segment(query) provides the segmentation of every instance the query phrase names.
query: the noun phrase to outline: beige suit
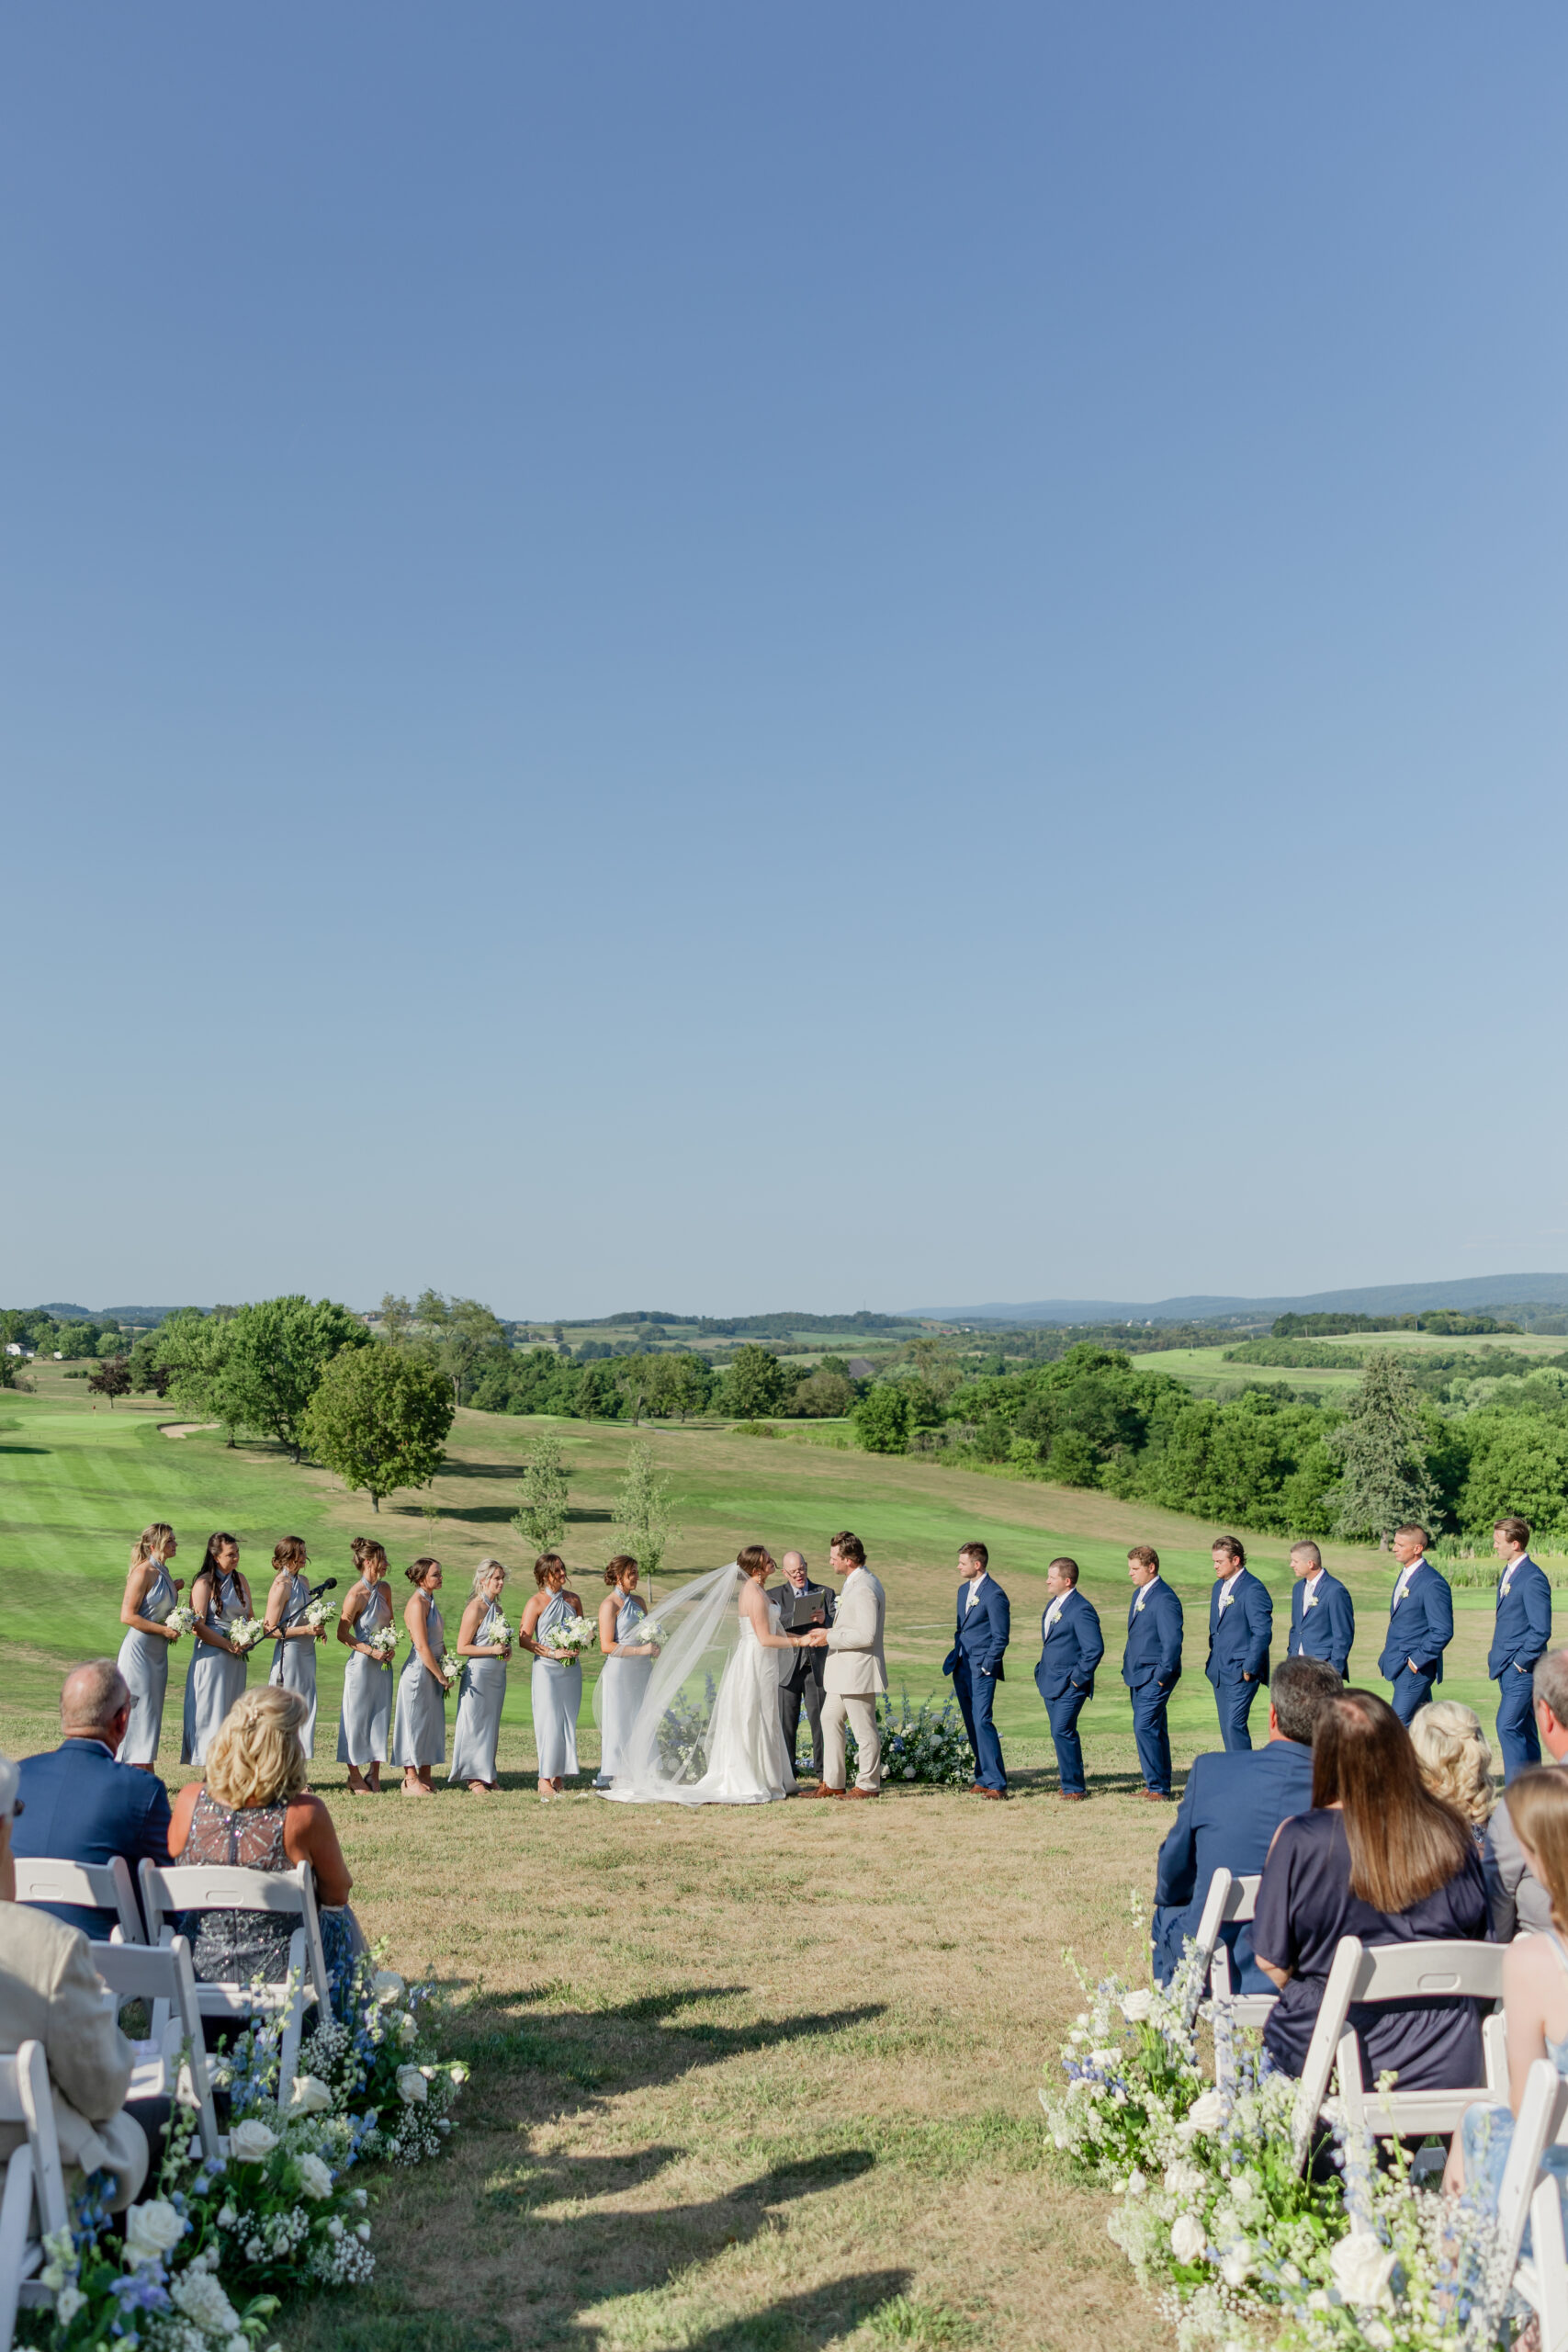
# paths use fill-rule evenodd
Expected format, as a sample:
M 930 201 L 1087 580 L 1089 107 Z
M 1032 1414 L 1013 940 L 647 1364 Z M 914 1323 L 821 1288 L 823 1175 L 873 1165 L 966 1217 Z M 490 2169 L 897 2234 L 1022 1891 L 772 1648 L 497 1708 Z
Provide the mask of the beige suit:
M 131 2045 L 118 2030 L 117 2004 L 93 1967 L 90 1944 L 84 1933 L 29 1905 L 0 1902 L 0 2054 L 14 2054 L 24 2041 L 36 2040 L 44 2044 L 62 2162 L 85 2173 L 103 2168 L 118 2176 L 110 2204 L 118 2211 L 135 2197 L 148 2171 L 149 2145 L 138 2122 L 121 2109 L 135 2060 Z M 0 2124 L 0 2165 L 25 2137 L 25 2126 Z
M 862 1566 L 848 1576 L 840 1595 L 833 1625 L 828 1629 L 822 1713 L 825 1784 L 841 1791 L 846 1781 L 845 1720 L 853 1725 L 858 1749 L 857 1786 L 874 1793 L 880 1789 L 881 1747 L 875 1721 L 875 1697 L 888 1690 L 883 1641 L 886 1600 L 882 1586 L 869 1570 Z

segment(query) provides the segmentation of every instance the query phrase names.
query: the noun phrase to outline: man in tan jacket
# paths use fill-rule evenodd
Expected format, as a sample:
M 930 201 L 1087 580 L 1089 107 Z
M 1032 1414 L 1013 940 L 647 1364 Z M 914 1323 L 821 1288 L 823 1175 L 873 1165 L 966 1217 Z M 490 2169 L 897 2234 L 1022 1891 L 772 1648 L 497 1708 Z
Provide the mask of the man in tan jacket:
M 139 2123 L 122 2109 L 134 2064 L 134 2051 L 118 2027 L 116 2000 L 95 1972 L 87 1937 L 37 1908 L 17 1903 L 10 1837 L 18 1778 L 16 1765 L 0 1756 L 0 2055 L 14 2055 L 25 2041 L 44 2044 L 62 2163 L 84 2175 L 101 2169 L 115 2175 L 110 2207 L 121 2211 L 139 2193 L 149 2166 L 149 2143 Z M 25 2126 L 0 2124 L 0 2165 L 25 2136 Z
M 881 1745 L 875 1720 L 875 1698 L 888 1690 L 884 1652 L 885 1592 L 865 1565 L 864 1546 L 847 1530 L 831 1539 L 829 1570 L 842 1579 L 833 1624 L 807 1637 L 808 1644 L 827 1648 L 821 1717 L 824 1748 L 823 1778 L 812 1794 L 818 1797 L 873 1799 L 880 1793 Z M 857 1785 L 846 1790 L 845 1718 L 853 1725 L 858 1752 Z

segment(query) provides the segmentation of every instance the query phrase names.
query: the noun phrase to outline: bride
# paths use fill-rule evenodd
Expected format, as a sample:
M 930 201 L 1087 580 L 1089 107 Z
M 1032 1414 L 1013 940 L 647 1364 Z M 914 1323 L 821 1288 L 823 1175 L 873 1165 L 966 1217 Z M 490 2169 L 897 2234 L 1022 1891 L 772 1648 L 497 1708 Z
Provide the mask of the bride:
M 644 1700 L 626 1738 L 614 1783 L 604 1794 L 620 1802 L 750 1804 L 781 1800 L 795 1792 L 796 1783 L 783 1731 L 779 1701 L 781 1656 L 806 1645 L 802 1638 L 781 1634 L 779 1611 L 762 1590 L 775 1565 L 763 1546 L 743 1549 L 737 1561 L 681 1589 L 649 1615 L 644 1637 L 660 1645 Z

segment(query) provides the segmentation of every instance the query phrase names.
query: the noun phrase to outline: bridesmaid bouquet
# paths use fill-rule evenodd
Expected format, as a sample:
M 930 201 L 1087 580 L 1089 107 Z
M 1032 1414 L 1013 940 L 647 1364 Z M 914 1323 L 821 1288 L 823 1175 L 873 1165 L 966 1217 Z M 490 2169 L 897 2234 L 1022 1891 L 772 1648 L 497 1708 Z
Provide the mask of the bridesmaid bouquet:
M 595 1621 L 580 1616 L 573 1616 L 562 1620 L 560 1623 L 551 1628 L 546 1637 L 546 1646 L 570 1653 L 574 1657 L 593 1645 L 597 1639 L 597 1625 Z
M 498 1616 L 491 1625 L 489 1637 L 491 1644 L 504 1654 L 510 1654 L 515 1639 L 514 1631 L 503 1617 Z
M 383 1666 L 389 1667 L 397 1646 L 397 1632 L 394 1624 L 389 1623 L 379 1628 L 368 1637 L 366 1645 L 375 1662 Z
M 651 1612 L 645 1612 L 637 1621 L 632 1630 L 626 1646 L 635 1647 L 648 1644 L 661 1647 L 668 1638 L 664 1630 Z
M 178 1605 L 171 1611 L 164 1622 L 176 1634 L 186 1635 L 192 1634 L 197 1623 L 196 1611 L 187 1606 Z
M 465 1661 L 458 1656 L 447 1650 L 444 1652 L 439 1663 L 441 1675 L 449 1691 L 456 1687 L 460 1679 Z
M 328 1623 L 333 1612 L 331 1603 L 323 1598 L 310 1601 L 303 1611 L 300 1623 L 312 1630 L 323 1627 Z
M 230 1622 L 224 1630 L 232 1647 L 239 1655 L 246 1655 L 261 1642 L 266 1632 L 265 1621 L 254 1617 L 245 1617 Z

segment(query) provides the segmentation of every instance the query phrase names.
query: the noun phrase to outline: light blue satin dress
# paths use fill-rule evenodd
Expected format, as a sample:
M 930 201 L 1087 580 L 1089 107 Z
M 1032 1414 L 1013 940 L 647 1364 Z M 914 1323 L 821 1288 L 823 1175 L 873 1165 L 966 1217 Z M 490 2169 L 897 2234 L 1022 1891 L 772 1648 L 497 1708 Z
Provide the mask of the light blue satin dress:
M 349 1657 L 343 1687 L 336 1758 L 362 1771 L 386 1761 L 392 1709 L 394 1674 L 390 1661 L 383 1665 L 354 1650 Z M 368 1598 L 350 1627 L 355 1639 L 366 1641 L 392 1620 L 391 1597 L 384 1579 L 370 1588 Z
M 576 1774 L 579 1769 L 575 1736 L 582 1692 L 582 1672 L 579 1659 L 566 1665 L 552 1659 L 535 1657 L 532 1669 L 531 1700 L 539 1778 L 548 1780 Z M 549 1645 L 552 1626 L 559 1626 L 577 1613 L 563 1592 L 553 1596 L 535 1627 L 535 1639 L 545 1647 Z
M 392 1762 L 402 1767 L 435 1766 L 444 1759 L 446 1749 L 446 1690 L 424 1667 L 417 1649 L 411 1644 L 399 1674 L 393 1733 Z M 439 1660 L 445 1649 L 444 1623 L 438 1603 L 432 1598 L 427 1603 L 426 1634 L 432 1654 Z
M 307 1700 L 310 1711 L 301 1736 L 305 1757 L 312 1758 L 317 1711 L 317 1643 L 313 1640 L 280 1640 L 276 1641 L 268 1683 L 296 1691 Z M 309 1578 L 296 1571 L 291 1577 L 289 1596 L 280 1622 L 285 1627 L 300 1623 L 310 1600 Z
M 465 1659 L 458 1688 L 459 1701 L 453 1742 L 453 1757 L 449 1781 L 494 1782 L 496 1779 L 496 1753 L 507 1679 L 507 1661 L 502 1657 Z M 504 1611 L 492 1602 L 489 1606 L 475 1634 L 475 1644 L 482 1646 L 497 1638 L 494 1628 L 504 1622 Z
M 118 1666 L 131 1696 L 131 1714 L 116 1759 L 126 1764 L 156 1765 L 167 1685 L 171 1643 L 162 1636 L 148 1634 L 133 1627 L 127 1630 L 118 1652 Z M 176 1603 L 178 1594 L 162 1560 L 137 1612 L 153 1623 L 164 1623 Z
M 654 1662 L 651 1657 L 628 1657 L 613 1655 L 604 1659 L 599 1677 L 597 1703 L 602 1742 L 602 1761 L 593 1785 L 604 1790 L 611 1785 L 619 1764 L 622 1747 L 641 1705 Z M 636 1644 L 639 1639 L 637 1625 L 648 1611 L 636 1594 L 626 1597 L 616 1615 L 615 1638 L 617 1645 Z
M 185 1693 L 181 1763 L 203 1766 L 209 1744 L 246 1687 L 248 1660 L 214 1648 L 193 1634 L 193 1653 L 188 1664 Z M 236 1576 L 216 1577 L 205 1622 L 220 1633 L 248 1614 L 242 1589 Z

